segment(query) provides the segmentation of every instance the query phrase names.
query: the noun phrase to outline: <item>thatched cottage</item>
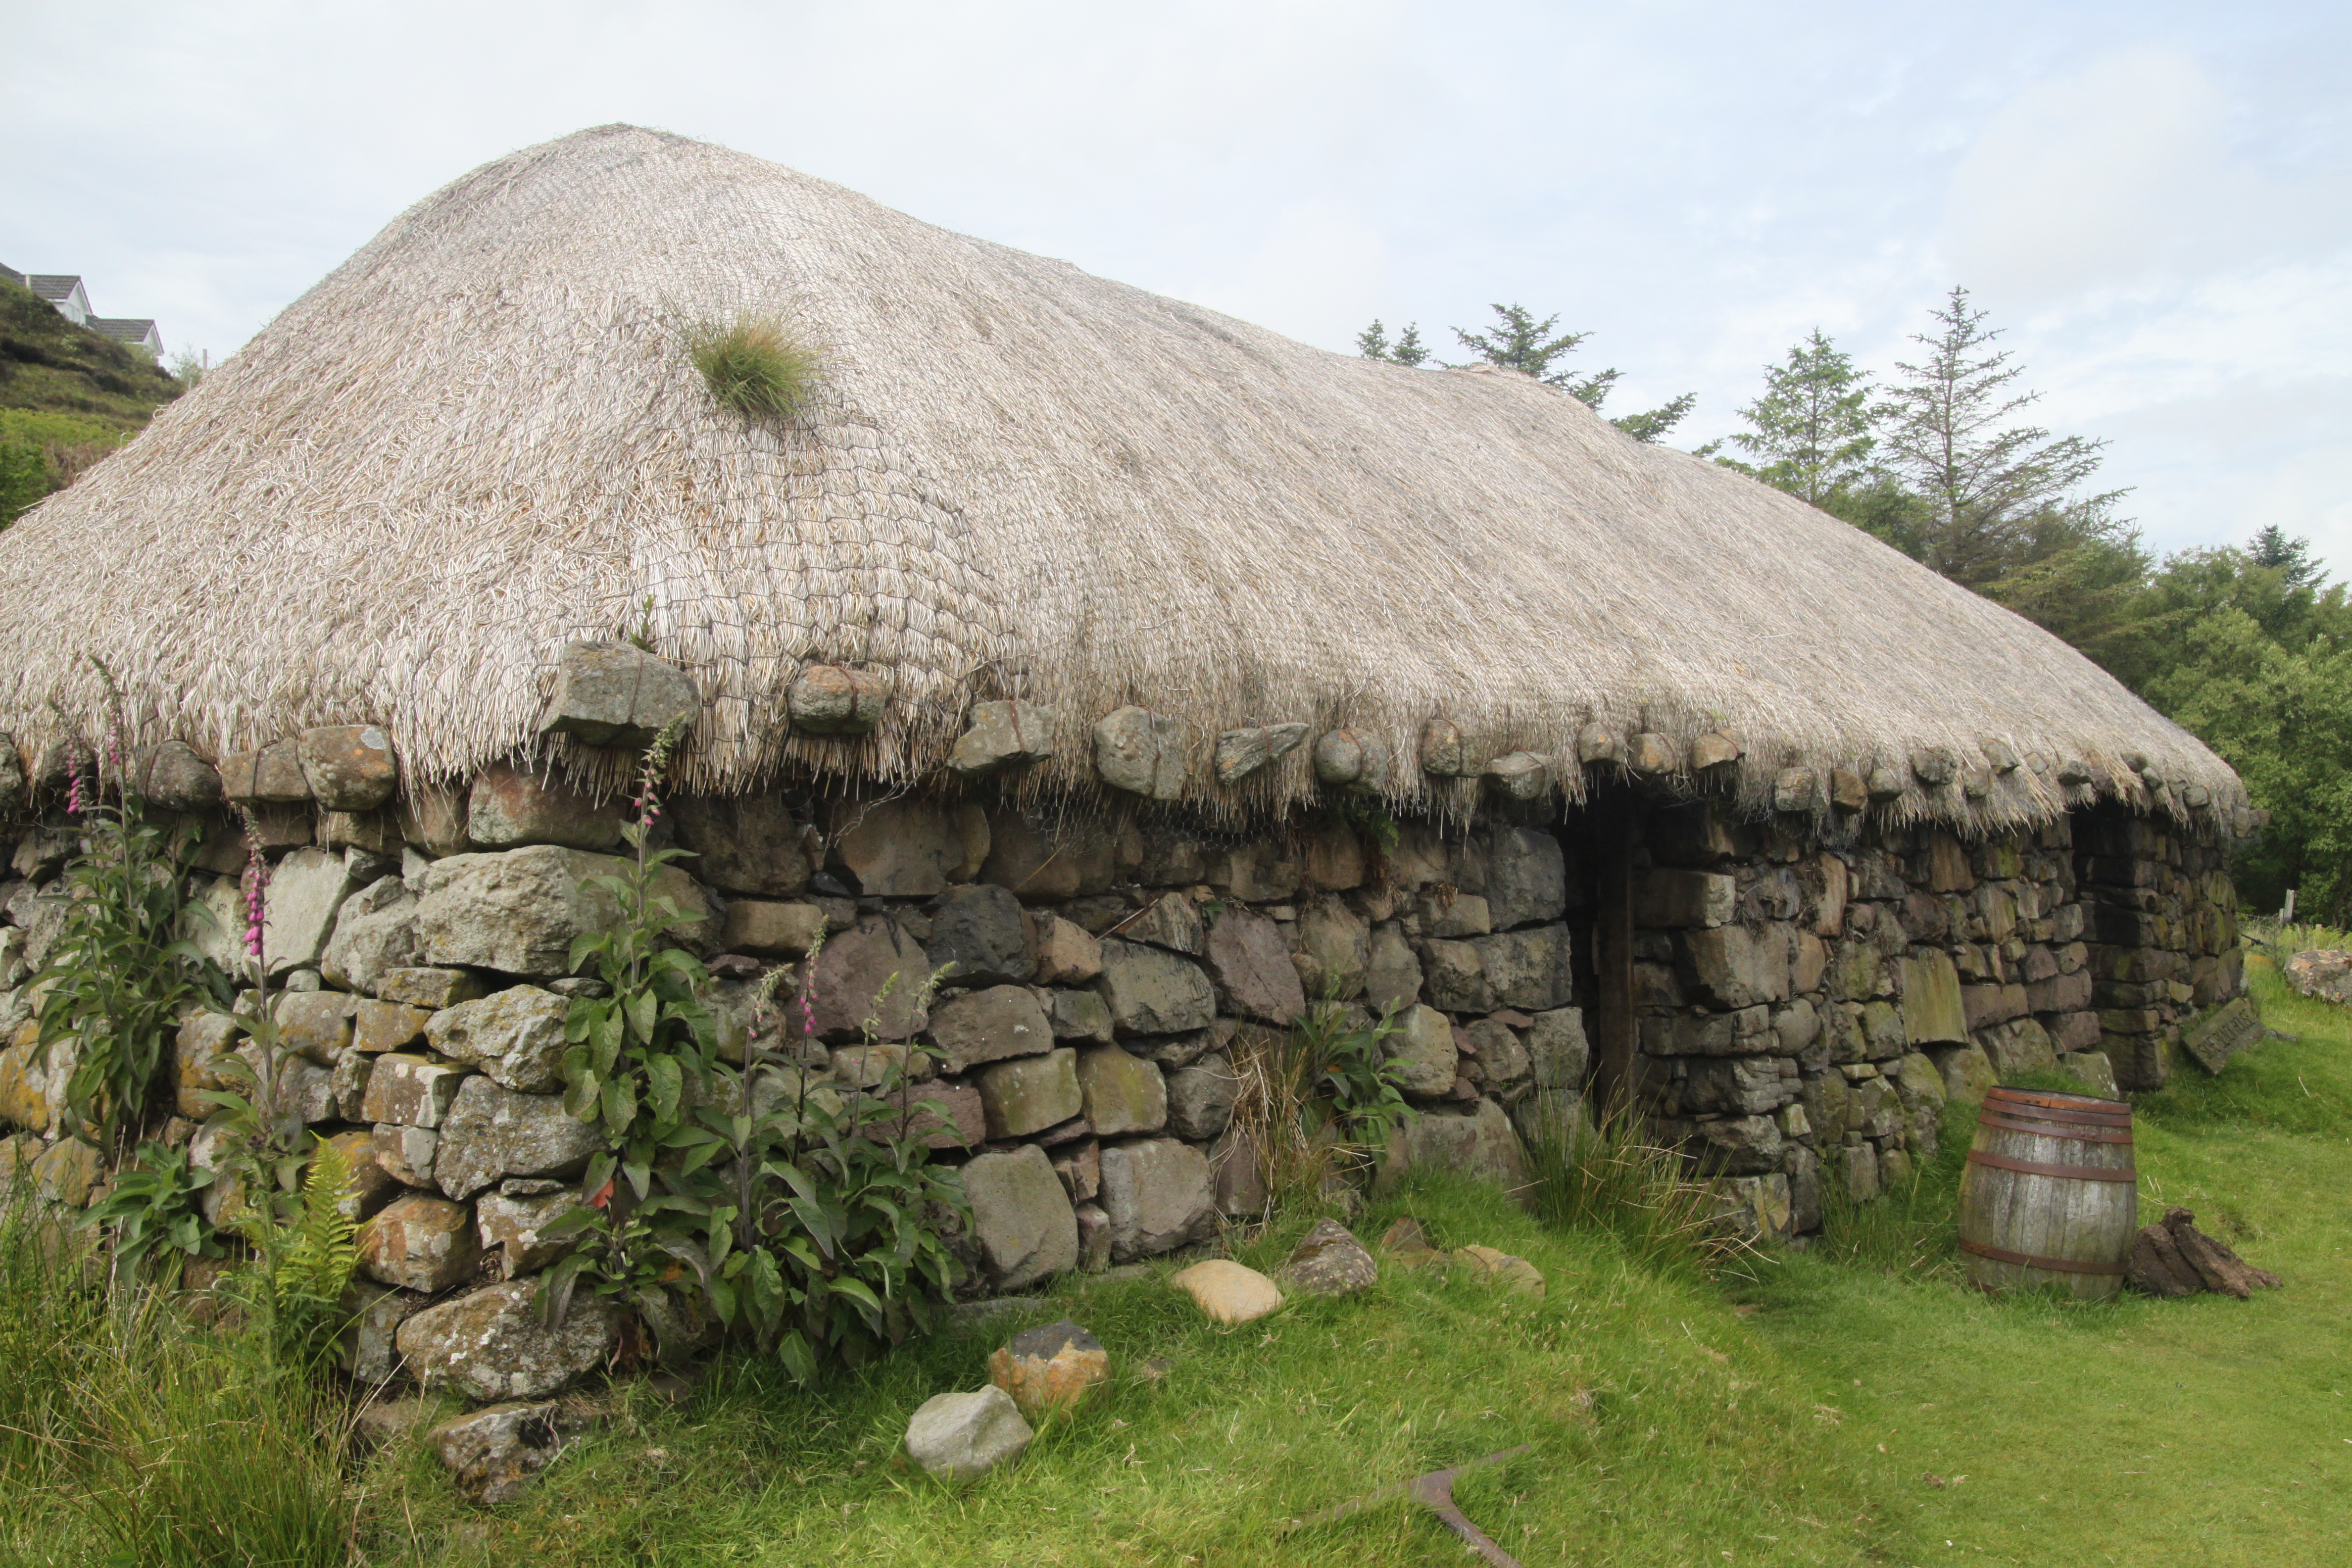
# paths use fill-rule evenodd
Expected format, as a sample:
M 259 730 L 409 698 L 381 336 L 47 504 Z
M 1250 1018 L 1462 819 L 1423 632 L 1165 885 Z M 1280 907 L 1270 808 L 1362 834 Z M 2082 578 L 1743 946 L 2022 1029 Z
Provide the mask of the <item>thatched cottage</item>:
M 1404 368 L 1312 349 L 1239 321 L 924 224 L 794 171 L 669 134 L 607 126 L 498 160 L 408 210 L 117 456 L 0 537 L 0 723 L 25 761 L 12 979 L 49 933 L 36 893 L 58 867 L 58 746 L 104 729 L 108 669 L 152 795 L 191 813 L 252 807 L 278 861 L 268 942 L 315 1063 L 309 1112 L 382 1155 L 387 1217 L 415 1232 L 371 1267 L 412 1293 L 470 1285 L 503 1215 L 578 1155 L 458 1136 L 469 1068 L 441 1047 L 459 997 L 562 984 L 578 875 L 616 843 L 637 747 L 668 717 L 689 715 L 672 818 L 704 910 L 685 934 L 706 953 L 793 959 L 821 914 L 834 933 L 811 987 L 827 1037 L 846 1040 L 885 977 L 956 966 L 928 1014 L 883 1008 L 885 1038 L 934 1038 L 956 1121 L 935 1139 L 969 1173 L 988 1287 L 1189 1243 L 1254 1196 L 1226 1121 L 1236 1040 L 1325 996 L 1395 1015 L 1407 1089 L 1425 1110 L 1399 1154 L 1512 1168 L 1515 1115 L 1584 1091 L 1631 1094 L 1771 1233 L 1811 1230 L 1830 1186 L 1867 1196 L 1932 1142 L 1945 1099 L 2060 1059 L 2153 1087 L 2183 1026 L 2240 986 L 2227 850 L 2254 822 L 2231 769 L 2061 641 L 1801 502 L 1682 452 L 1634 443 L 1572 398 L 1513 373 Z M 717 401 L 685 347 L 702 325 L 766 316 L 816 356 L 812 399 L 790 419 L 751 418 Z M 203 897 L 233 913 L 238 847 L 220 831 Z M 8 1113 L 41 1135 L 44 1085 L 19 1057 Z

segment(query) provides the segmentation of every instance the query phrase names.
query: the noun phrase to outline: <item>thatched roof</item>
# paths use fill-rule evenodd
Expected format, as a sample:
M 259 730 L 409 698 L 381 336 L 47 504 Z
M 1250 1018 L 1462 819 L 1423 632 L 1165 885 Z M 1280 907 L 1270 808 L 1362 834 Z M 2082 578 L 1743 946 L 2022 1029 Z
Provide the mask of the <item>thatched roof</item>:
M 1535 752 L 1580 795 L 1579 730 L 1737 736 L 1743 798 L 1759 803 L 1780 767 L 1850 768 L 1942 745 L 1974 765 L 1985 742 L 2116 771 L 2142 754 L 2150 778 L 2243 801 L 2229 767 L 2062 642 L 1812 508 L 1683 452 L 1634 443 L 1574 400 L 1519 374 L 1407 369 L 1313 349 L 1235 320 L 919 222 L 833 184 L 720 148 L 631 127 L 600 127 L 486 164 L 404 213 L 121 452 L 0 537 L 0 725 L 31 748 L 100 709 L 94 654 L 131 695 L 137 735 L 239 750 L 322 723 L 379 722 L 413 775 L 455 776 L 530 744 L 565 641 L 642 631 L 691 672 L 707 702 L 685 763 L 691 785 L 731 792 L 806 766 L 908 779 L 934 772 L 973 700 L 1019 694 L 1058 711 L 1057 751 L 1036 786 L 1091 788 L 1091 724 L 1128 702 L 1176 718 L 1200 762 L 1189 798 L 1230 815 L 1315 791 L 1307 746 L 1256 780 L 1221 789 L 1205 763 L 1221 729 L 1294 720 L 1388 736 L 1400 806 L 1461 805 L 1477 786 L 1426 780 L 1410 760 L 1426 720 L 1458 723 L 1475 758 Z M 780 428 L 716 405 L 682 348 L 694 324 L 772 311 L 824 355 L 814 409 Z M 893 686 L 888 721 L 863 742 L 789 733 L 782 693 L 805 661 L 868 665 Z M 2018 767 L 1974 803 L 1955 784 L 1895 808 L 1988 821 L 2042 816 L 2063 804 L 2056 772 Z

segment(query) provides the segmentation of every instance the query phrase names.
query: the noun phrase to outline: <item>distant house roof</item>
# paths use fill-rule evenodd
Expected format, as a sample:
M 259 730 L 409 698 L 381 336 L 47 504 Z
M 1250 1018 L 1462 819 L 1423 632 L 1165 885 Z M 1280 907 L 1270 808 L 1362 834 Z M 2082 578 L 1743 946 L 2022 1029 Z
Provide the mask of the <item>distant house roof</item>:
M 90 306 L 79 275 L 34 275 L 28 276 L 27 285 L 35 294 L 47 301 L 77 324 L 89 324 Z
M 80 275 L 25 274 L 0 265 L 0 276 L 28 289 L 71 321 L 115 340 L 145 349 L 160 357 L 163 345 L 152 318 L 103 318 L 94 315 Z
M 153 319 L 103 318 L 92 316 L 86 323 L 89 328 L 115 340 L 158 353 L 162 352 L 162 342 Z

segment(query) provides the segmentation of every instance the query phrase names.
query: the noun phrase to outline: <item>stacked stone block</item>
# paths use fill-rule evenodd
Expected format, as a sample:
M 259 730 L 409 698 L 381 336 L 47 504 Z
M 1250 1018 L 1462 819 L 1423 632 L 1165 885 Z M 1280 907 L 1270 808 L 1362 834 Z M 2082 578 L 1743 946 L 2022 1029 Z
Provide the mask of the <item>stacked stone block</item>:
M 2228 1000 L 2242 988 L 2242 955 L 2239 948 L 2234 887 L 2220 847 L 2143 816 L 2103 811 L 2089 817 L 2078 836 L 2078 866 L 2087 919 L 2088 984 L 2099 1034 L 2121 1088 L 2138 1090 L 2162 1088 L 2184 1023 L 2197 1012 Z

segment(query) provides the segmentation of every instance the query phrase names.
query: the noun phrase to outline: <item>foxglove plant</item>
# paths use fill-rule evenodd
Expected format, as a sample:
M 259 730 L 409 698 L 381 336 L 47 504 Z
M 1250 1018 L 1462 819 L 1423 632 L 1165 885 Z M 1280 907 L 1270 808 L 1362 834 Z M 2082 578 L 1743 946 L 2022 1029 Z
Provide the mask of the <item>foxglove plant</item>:
M 698 998 L 709 973 L 692 954 L 668 942 L 671 932 L 688 921 L 673 898 L 656 890 L 661 869 L 689 852 L 652 847 L 653 832 L 661 814 L 659 791 L 686 723 L 682 718 L 663 728 L 645 757 L 631 821 L 622 830 L 634 854 L 626 873 L 584 878 L 582 890 L 611 899 L 618 917 L 610 926 L 579 935 L 570 949 L 568 966 L 574 974 L 592 964 L 607 994 L 574 996 L 567 1012 L 564 1106 L 570 1115 L 602 1127 L 609 1148 L 592 1160 L 585 1192 L 593 1196 L 618 1175 L 639 1203 L 652 1196 L 652 1168 L 664 1152 L 691 1144 L 690 1099 L 707 1092 L 718 1037 L 714 1021 Z
M 945 1123 L 945 1106 L 914 1100 L 911 1075 L 897 1064 L 866 1093 L 825 1082 L 808 1064 L 824 1057 L 811 989 L 826 939 L 821 927 L 801 966 L 791 1003 L 778 1003 L 794 970 L 774 967 L 757 983 L 740 1063 L 710 1068 L 720 1088 L 666 1143 L 667 1157 L 651 1172 L 656 1192 L 639 1201 L 592 1173 L 587 1203 L 541 1230 L 542 1237 L 578 1236 L 573 1250 L 551 1268 L 540 1302 L 550 1321 L 559 1321 L 578 1285 L 635 1307 L 655 1324 L 708 1323 L 778 1358 L 791 1377 L 809 1384 L 835 1365 L 854 1365 L 903 1338 L 934 1329 L 961 1270 L 941 1230 L 969 1218 L 958 1173 L 933 1163 L 919 1117 Z M 868 1016 L 861 1032 L 866 1046 L 876 1044 L 877 1021 Z M 947 973 L 927 978 L 919 1007 Z M 796 1035 L 793 1049 L 779 1050 L 780 1038 Z M 877 1013 L 896 981 L 875 1000 Z
M 80 852 L 64 872 L 67 913 L 59 939 L 30 988 L 39 997 L 38 1057 L 45 1067 L 52 1049 L 68 1044 L 74 1058 L 66 1086 L 65 1126 L 69 1132 L 120 1163 L 148 1118 L 167 1042 L 184 1006 L 205 993 L 216 972 L 180 931 L 185 900 L 185 872 L 197 836 L 184 818 L 166 827 L 149 821 L 144 801 L 122 763 L 119 709 L 111 677 L 98 665 L 113 710 L 105 742 L 106 769 L 77 742 L 68 742 L 68 811 L 79 831 Z
M 309 1131 L 290 1090 L 269 987 L 266 912 L 270 868 L 253 816 L 241 811 L 247 860 L 241 880 L 245 921 L 238 948 L 249 989 L 238 994 L 223 985 L 214 1003 L 247 1037 L 247 1047 L 222 1058 L 215 1069 L 236 1087 L 199 1092 L 219 1113 L 221 1175 L 215 1178 L 222 1226 L 242 1237 L 253 1248 L 254 1267 L 241 1279 L 273 1352 L 287 1368 L 309 1369 L 324 1357 L 345 1321 L 337 1303 L 355 1264 L 356 1221 L 344 1209 L 353 1173 L 341 1151 Z

